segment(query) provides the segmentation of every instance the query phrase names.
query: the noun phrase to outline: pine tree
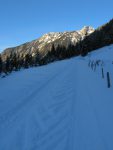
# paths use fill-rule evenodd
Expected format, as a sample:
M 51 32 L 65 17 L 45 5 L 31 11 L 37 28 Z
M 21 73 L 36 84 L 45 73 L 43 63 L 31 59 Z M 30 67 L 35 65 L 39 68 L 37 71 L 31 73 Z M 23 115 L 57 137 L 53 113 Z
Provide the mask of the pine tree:
M 37 66 L 39 64 L 40 58 L 40 54 L 38 50 L 37 50 L 34 57 L 33 58 L 34 61 L 33 62 L 34 66 Z
M 59 44 L 56 49 L 56 51 L 55 56 L 58 58 L 56 59 L 60 59 L 60 56 L 61 48 Z
M 26 54 L 24 61 L 24 68 L 30 68 L 28 67 L 32 66 L 32 55 L 30 54 Z
M 18 69 L 18 60 L 15 53 L 13 54 L 11 54 L 10 57 L 10 66 L 11 70 L 17 71 Z
M 56 54 L 56 50 L 54 45 L 53 43 L 51 50 L 52 57 L 53 56 L 57 55 Z
M 18 64 L 19 62 L 19 68 L 24 68 L 24 58 L 23 53 L 21 56 L 17 56 L 19 57 L 18 60 L 19 58 Z
M 7 56 L 5 63 L 5 66 L 6 74 L 11 72 L 11 71 L 10 58 Z

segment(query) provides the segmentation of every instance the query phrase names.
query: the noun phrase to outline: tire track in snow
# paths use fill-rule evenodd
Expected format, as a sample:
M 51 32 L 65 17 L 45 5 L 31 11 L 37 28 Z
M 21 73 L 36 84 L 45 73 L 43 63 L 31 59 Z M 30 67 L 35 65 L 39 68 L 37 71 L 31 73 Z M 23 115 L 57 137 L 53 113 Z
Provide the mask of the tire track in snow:
M 92 111 L 95 117 L 96 123 L 98 128 L 98 132 L 102 141 L 103 141 L 104 146 L 105 150 L 108 150 L 109 148 L 108 149 L 107 144 L 105 140 L 103 135 L 102 134 L 102 130 L 100 124 L 100 122 L 97 111 L 93 104 L 92 105 L 92 101 L 95 101 L 92 95 L 90 94 L 92 93 L 90 89 L 89 84 L 87 84 L 87 88 L 88 94 L 87 96 L 90 98 L 87 99 L 89 103 L 88 105 L 90 105 L 92 109 Z
M 61 110 L 61 112 L 59 112 L 59 117 L 57 116 L 57 114 L 55 114 L 56 118 L 54 121 L 53 118 L 50 118 L 50 127 L 47 127 L 47 132 L 44 133 L 44 134 L 43 133 L 41 137 L 38 137 L 36 138 L 37 144 L 36 144 L 37 146 L 33 147 L 32 149 L 36 150 L 35 149 L 39 149 L 39 147 L 41 147 L 41 149 L 43 149 L 43 147 L 41 147 L 41 145 L 43 146 L 44 145 L 44 147 L 46 147 L 46 149 L 50 149 L 48 148 L 48 143 L 50 143 L 50 145 L 52 145 L 52 143 L 50 143 L 51 142 L 51 140 L 50 141 L 48 141 L 48 138 L 50 138 L 52 136 L 56 135 L 57 138 L 58 138 L 58 136 L 56 135 L 56 133 L 55 133 L 57 131 L 59 135 L 62 134 L 63 131 L 66 130 L 66 133 L 68 133 L 68 126 L 69 126 L 69 121 L 70 119 L 69 119 L 69 115 L 68 115 L 69 114 L 69 109 L 70 109 L 70 107 L 69 104 L 66 104 L 66 100 L 64 101 L 64 105 L 68 105 L 63 107 L 64 108 L 64 111 L 62 109 L 60 109 Z M 65 89 L 65 86 L 66 88 L 69 88 L 70 86 L 67 87 L 67 85 L 69 85 L 70 83 L 68 83 L 69 81 L 65 83 L 64 87 L 61 86 L 60 88 L 60 92 L 63 91 L 63 89 Z M 59 120 L 59 118 L 63 115 L 63 113 L 66 114 L 66 118 L 63 117 L 63 119 Z M 71 97 L 67 97 L 67 102 L 69 103 L 69 100 L 71 100 L 72 99 L 72 94 Z M 64 121 L 64 123 L 63 126 L 65 126 L 64 128 L 61 128 L 61 125 L 62 125 L 62 121 Z M 67 119 L 68 125 L 65 126 L 65 124 L 67 124 L 66 122 L 65 119 Z M 68 72 L 68 77 L 70 75 L 71 72 L 70 71 Z M 58 118 L 58 124 L 55 123 Z M 59 145 L 59 142 L 56 142 L 58 146 Z M 65 95 L 64 95 L 65 93 L 63 92 L 63 94 L 65 98 Z M 51 120 L 53 120 L 53 123 L 51 123 Z M 65 109 L 65 107 L 67 107 L 67 110 Z M 65 143 L 66 146 L 67 142 Z M 67 91 L 64 90 L 64 91 L 67 92 Z M 68 90 L 68 92 L 71 92 Z M 52 125 L 54 123 L 54 126 Z M 60 131 L 60 128 L 61 128 L 61 131 Z M 66 112 L 68 113 L 66 114 Z M 66 93 L 69 94 L 69 93 Z M 46 145 L 47 142 L 47 145 Z M 71 70 L 73 70 L 71 69 Z M 62 88 L 64 88 L 62 89 Z M 55 141 L 53 140 L 55 142 Z M 41 144 L 41 143 L 43 143 Z M 58 88 L 59 89 L 59 88 Z M 67 95 L 66 95 L 67 96 Z M 51 126 L 52 125 L 52 126 Z M 52 126 L 53 126 L 53 127 Z M 58 130 L 58 131 L 57 130 Z M 67 134 L 68 135 L 68 134 Z M 60 138 L 60 137 L 59 137 Z M 60 140 L 59 140 L 60 141 Z M 54 148 L 55 148 L 55 147 Z
M 55 142 L 56 139 L 55 138 L 57 137 L 59 141 L 60 134 L 61 135 L 63 130 L 65 129 L 63 128 L 67 128 L 68 124 L 67 119 L 67 115 L 63 116 L 62 115 L 61 119 L 58 119 L 56 123 L 55 121 L 54 124 L 50 126 L 46 132 L 42 134 L 38 137 L 34 137 L 36 138 L 34 139 L 36 142 L 32 149 L 34 149 L 34 150 L 39 148 L 39 147 L 43 150 L 43 146 L 47 148 L 48 148 L 48 143 L 49 145 L 53 144 L 51 142 L 52 138 Z M 58 146 L 58 143 L 57 144 Z
M 57 73 L 56 73 L 49 79 L 44 83 L 37 89 L 33 91 L 26 97 L 22 100 L 21 99 L 22 103 L 18 104 L 18 106 L 17 106 L 6 113 L 4 115 L 3 113 L 1 117 L 0 115 L 0 126 L 3 126 L 1 125 L 5 123 L 3 122 L 8 122 L 9 118 L 16 116 L 15 117 L 17 118 L 19 110 L 20 112 L 21 110 L 22 109 L 31 102 L 31 103 L 34 101 L 31 101 L 33 97 L 34 100 L 36 95 L 37 97 L 38 93 L 39 93 L 46 88 L 47 88 L 47 87 L 53 80 L 54 79 L 58 77 L 60 71 L 62 71 L 61 69 L 59 72 L 59 69 Z M 66 65 L 65 68 L 66 70 Z
M 64 103 L 65 105 L 61 111 L 61 108 L 59 113 L 58 111 L 55 115 L 53 112 L 53 109 L 50 109 L 48 104 L 47 108 L 45 108 L 47 106 L 44 106 L 45 112 L 44 115 L 48 115 L 46 113 L 50 114 L 49 117 L 49 118 L 48 122 L 52 120 L 54 122 L 47 124 L 47 126 L 46 128 L 46 124 L 42 121 L 40 117 L 38 116 L 36 120 L 38 125 L 39 124 L 41 125 L 40 126 L 41 128 L 43 123 L 44 126 L 42 130 L 41 137 L 39 135 L 38 137 L 36 136 L 35 140 L 36 142 L 39 138 L 42 140 L 38 140 L 42 143 L 43 143 L 44 138 L 45 140 L 49 138 L 50 137 L 55 135 L 55 133 L 60 134 L 63 129 L 66 128 L 67 128 L 67 123 L 66 123 L 68 119 L 68 114 L 67 116 L 68 107 L 70 107 L 66 104 L 65 103 L 67 101 L 64 101 Z M 35 103 L 39 104 L 42 108 L 43 106 L 42 102 L 36 102 L 36 98 L 35 97 L 33 102 L 32 100 L 32 103 L 25 102 L 20 105 L 19 104 L 18 110 L 16 107 L 11 114 L 4 119 L 8 118 L 7 119 L 9 120 L 4 120 L 3 124 L 4 123 L 7 123 L 7 125 L 11 124 L 11 123 L 16 120 L 14 119 L 18 120 L 18 119 L 22 114 L 24 111 L 26 114 L 26 109 L 24 109 L 25 105 L 27 108 L 27 110 L 29 106 L 34 107 Z M 43 86 L 46 84 L 47 87 L 42 87 L 41 91 L 37 93 L 37 90 L 33 92 L 30 96 L 31 96 L 31 99 L 36 93 L 36 97 L 39 97 L 40 100 L 42 97 L 40 94 L 43 89 L 46 89 L 51 83 L 53 79 L 56 80 L 58 79 L 59 82 L 59 78 L 63 77 L 65 73 L 68 78 L 68 74 L 69 70 L 68 71 L 66 64 L 65 67 L 66 65 L 65 69 L 63 66 L 64 71 L 62 75 L 61 73 L 59 76 L 59 69 L 57 73 L 57 74 L 54 75 L 50 80 L 46 82 Z M 63 87 L 62 88 L 61 90 L 63 91 L 63 88 L 65 91 L 65 88 L 64 88 L 66 86 L 67 82 L 66 82 L 64 87 Z M 59 142 L 59 144 L 61 140 L 60 139 L 59 141 L 60 135 L 58 139 L 57 139 Z M 58 143 L 53 140 L 54 141 L 52 142 L 57 144 Z M 12 113 L 15 113 L 15 111 L 17 111 L 16 114 L 14 114 Z M 26 99 L 23 99 L 27 101 L 27 97 Z M 60 117 L 62 117 L 61 119 L 60 121 Z M 40 124 L 40 120 L 42 123 Z M 64 124 L 62 123 L 64 120 Z M 52 146 L 50 143 L 50 147 Z M 61 84 L 60 81 L 59 84 Z M 11 120 L 8 119 L 12 118 L 11 119 Z M 38 118 L 39 120 L 39 122 L 38 122 Z M 61 93 L 64 94 L 66 93 Z M 59 128 L 57 127 L 60 126 Z M 23 105 L 24 103 L 24 107 Z M 21 106 L 22 104 L 22 108 Z M 10 115 L 12 114 L 12 116 Z M 53 130 L 52 128 L 53 126 Z M 61 131 L 60 130 L 61 127 Z M 52 132 L 49 132 L 50 131 Z M 67 134 L 67 131 L 66 132 Z M 38 135 L 38 132 L 37 133 Z

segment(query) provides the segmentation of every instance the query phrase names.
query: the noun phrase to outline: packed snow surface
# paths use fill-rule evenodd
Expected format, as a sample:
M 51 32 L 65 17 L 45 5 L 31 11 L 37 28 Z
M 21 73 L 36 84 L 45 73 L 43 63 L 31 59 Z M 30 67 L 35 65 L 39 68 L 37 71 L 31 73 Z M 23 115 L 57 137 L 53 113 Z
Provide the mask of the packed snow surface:
M 5 78 L 0 78 L 0 150 L 113 150 L 113 89 L 112 85 L 113 81 L 113 66 L 112 62 L 113 58 L 113 45 L 91 53 L 86 57 L 79 57 L 71 59 L 53 63 L 46 66 L 28 69 L 17 72 L 11 74 Z M 111 86 L 109 89 L 107 86 L 107 82 L 106 73 L 110 73 Z M 104 78 L 102 78 L 101 69 L 104 68 Z M 96 69 L 94 67 L 97 62 Z

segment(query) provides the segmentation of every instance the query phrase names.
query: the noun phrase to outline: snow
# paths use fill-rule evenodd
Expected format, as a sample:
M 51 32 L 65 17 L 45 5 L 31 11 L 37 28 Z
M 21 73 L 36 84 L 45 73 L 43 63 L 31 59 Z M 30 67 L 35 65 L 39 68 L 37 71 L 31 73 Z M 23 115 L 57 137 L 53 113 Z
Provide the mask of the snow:
M 45 44 L 53 42 L 56 40 L 57 40 L 62 37 L 64 37 L 65 41 L 68 37 L 69 41 L 68 44 L 69 46 L 70 42 L 75 45 L 77 42 L 79 38 L 80 41 L 80 37 L 78 37 L 78 35 L 81 36 L 82 39 L 86 36 L 84 32 L 88 33 L 86 34 L 92 34 L 90 33 L 94 32 L 94 28 L 93 28 L 89 26 L 87 26 L 83 27 L 81 30 L 70 32 L 50 32 L 43 35 L 39 40 L 40 45 L 39 48 L 42 48 Z
M 113 45 L 111 45 L 89 54 L 88 57 L 78 57 L 58 62 L 52 63 L 46 66 L 28 69 L 17 72 L 11 74 L 5 78 L 0 79 L 0 150 L 113 150 L 113 92 L 112 82 L 113 78 L 113 74 L 112 53 Z M 108 70 L 110 72 L 111 82 L 111 88 L 107 88 L 107 82 L 106 77 L 102 80 L 101 73 L 101 67 L 103 67 L 105 75 Z M 96 69 L 94 72 L 88 65 L 90 59 L 91 63 L 101 59 L 100 63 L 104 62 L 103 66 L 100 65 L 96 67 Z
M 93 59 L 98 59 L 106 61 L 113 61 L 113 45 L 109 45 L 111 46 L 108 46 L 101 48 L 97 51 L 93 51 L 95 52 L 89 54 L 92 60 Z M 92 54 L 93 54 L 93 55 L 92 56 Z
M 39 42 L 43 42 L 43 45 L 45 43 L 49 43 L 54 41 L 60 38 L 63 34 L 63 32 L 50 32 L 48 33 L 43 35 L 39 40 Z

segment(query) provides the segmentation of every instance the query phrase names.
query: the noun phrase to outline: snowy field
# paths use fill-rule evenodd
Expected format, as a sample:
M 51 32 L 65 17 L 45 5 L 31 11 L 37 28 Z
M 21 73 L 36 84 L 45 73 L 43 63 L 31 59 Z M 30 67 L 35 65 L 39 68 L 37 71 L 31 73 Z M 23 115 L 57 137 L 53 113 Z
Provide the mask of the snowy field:
M 11 74 L 5 78 L 0 78 L 0 150 L 113 150 L 113 63 L 112 65 L 113 57 L 113 45 L 103 48 L 98 51 L 92 52 L 86 57 L 78 57 L 67 60 L 62 61 L 53 63 L 46 66 L 23 70 Z M 107 80 L 106 73 L 109 72 L 110 76 L 110 88 L 107 87 Z M 104 76 L 102 79 L 102 67 Z M 94 68 L 96 63 L 97 61 L 96 68 Z

